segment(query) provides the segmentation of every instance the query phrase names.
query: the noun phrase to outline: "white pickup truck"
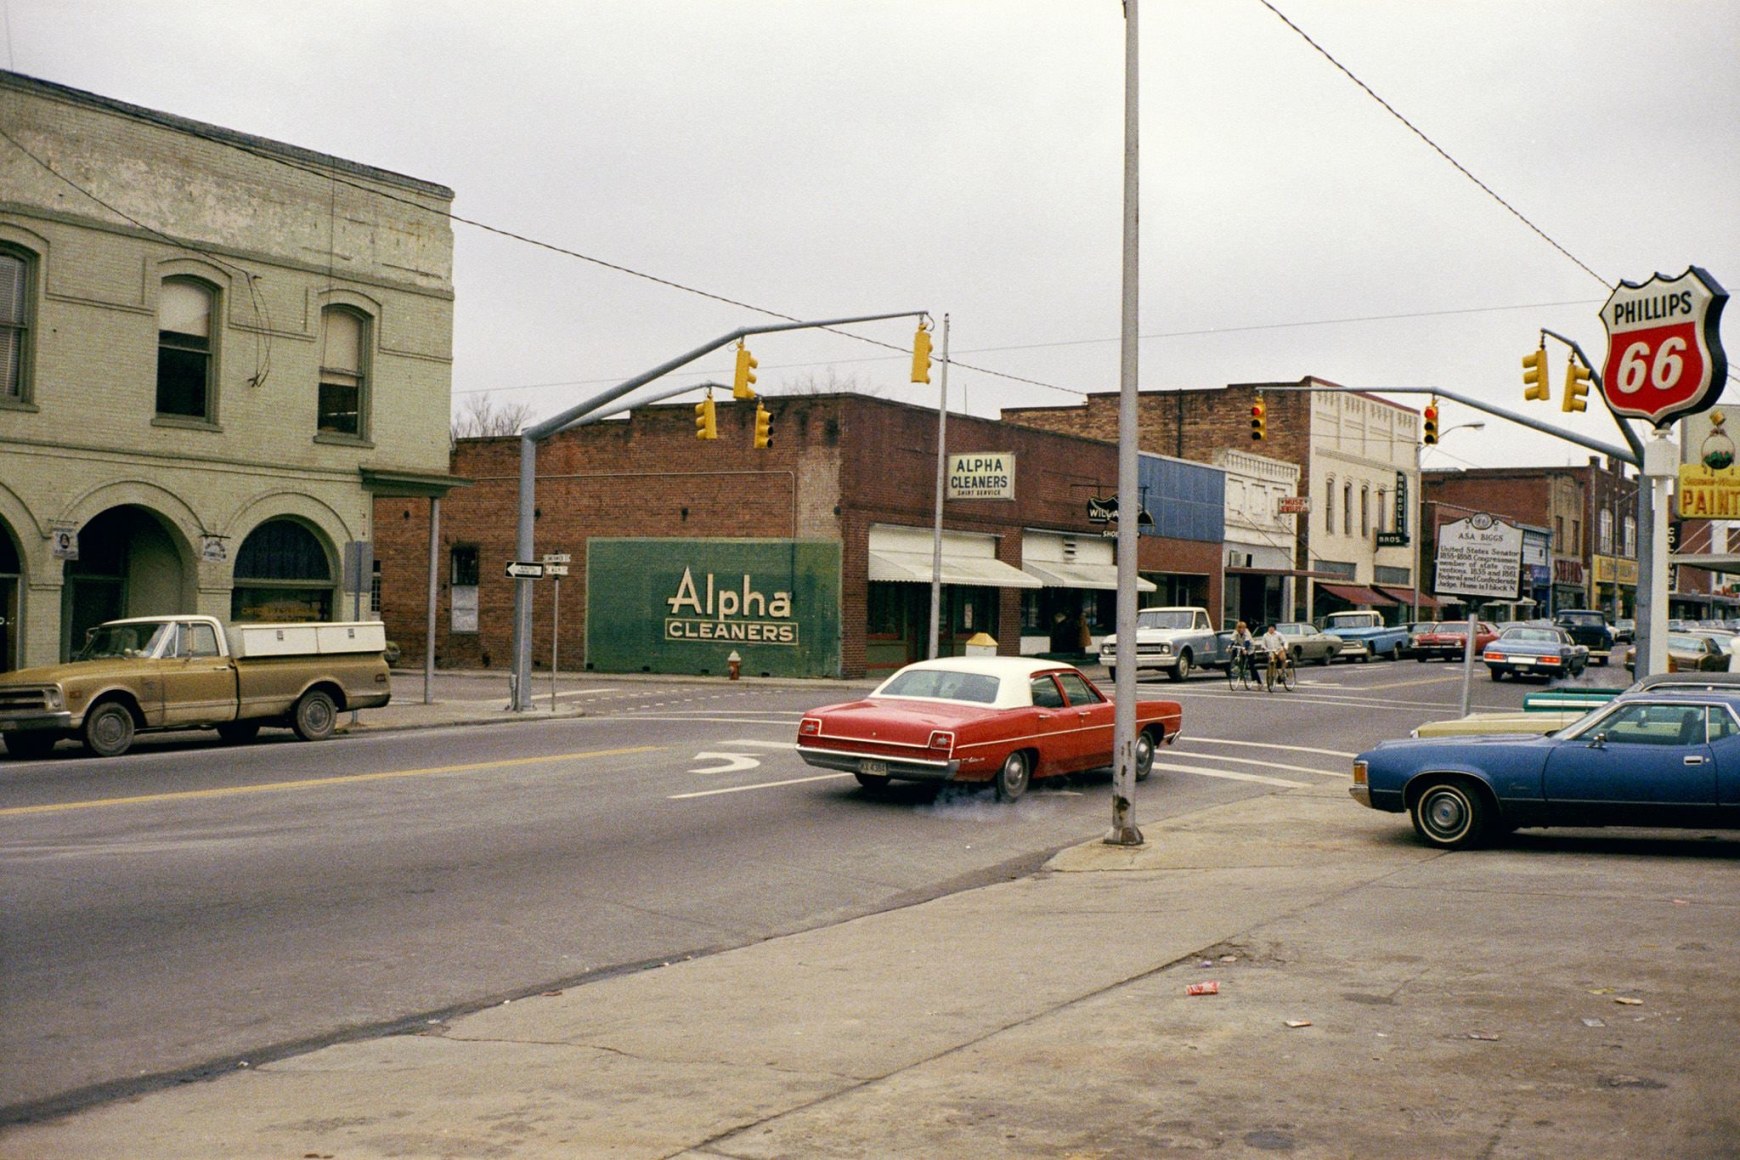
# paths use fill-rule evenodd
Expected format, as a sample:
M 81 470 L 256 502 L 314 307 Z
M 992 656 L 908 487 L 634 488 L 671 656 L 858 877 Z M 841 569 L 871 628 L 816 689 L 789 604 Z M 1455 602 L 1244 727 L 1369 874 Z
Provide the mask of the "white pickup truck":
M 1224 640 L 1217 633 L 1206 609 L 1192 606 L 1142 608 L 1137 612 L 1136 667 L 1138 678 L 1144 670 L 1164 671 L 1171 680 L 1184 680 L 1195 667 L 1223 667 L 1228 661 Z M 1106 667 L 1109 680 L 1116 680 L 1117 646 L 1116 633 L 1103 638 L 1099 647 L 1100 662 Z
M 288 726 L 303 740 L 320 740 L 333 734 L 339 710 L 379 707 L 391 699 L 384 627 L 380 622 L 240 624 L 227 628 L 212 616 L 181 615 L 110 620 L 92 629 L 82 651 L 70 662 L 0 674 L 0 734 L 11 757 L 42 758 L 63 738 L 77 738 L 95 756 L 124 754 L 140 730 L 214 728 L 229 743 L 250 740 L 264 724 Z

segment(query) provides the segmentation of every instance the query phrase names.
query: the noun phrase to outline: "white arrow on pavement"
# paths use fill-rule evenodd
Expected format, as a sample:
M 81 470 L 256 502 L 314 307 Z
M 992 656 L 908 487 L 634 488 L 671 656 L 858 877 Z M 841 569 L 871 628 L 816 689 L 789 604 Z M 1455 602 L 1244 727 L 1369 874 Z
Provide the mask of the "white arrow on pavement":
M 696 768 L 687 771 L 693 774 L 711 774 L 742 771 L 759 767 L 761 763 L 759 758 L 745 754 L 716 752 L 700 752 L 695 755 L 696 760 L 714 760 L 723 761 L 720 765 Z

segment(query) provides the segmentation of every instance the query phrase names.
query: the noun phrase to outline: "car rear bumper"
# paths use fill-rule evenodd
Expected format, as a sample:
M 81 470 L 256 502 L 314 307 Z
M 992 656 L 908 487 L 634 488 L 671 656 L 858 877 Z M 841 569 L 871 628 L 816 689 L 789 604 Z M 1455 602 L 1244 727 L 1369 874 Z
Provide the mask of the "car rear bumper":
M 800 745 L 798 749 L 799 756 L 810 766 L 838 771 L 908 780 L 941 782 L 953 780 L 960 766 L 959 760 L 936 760 L 886 757 Z

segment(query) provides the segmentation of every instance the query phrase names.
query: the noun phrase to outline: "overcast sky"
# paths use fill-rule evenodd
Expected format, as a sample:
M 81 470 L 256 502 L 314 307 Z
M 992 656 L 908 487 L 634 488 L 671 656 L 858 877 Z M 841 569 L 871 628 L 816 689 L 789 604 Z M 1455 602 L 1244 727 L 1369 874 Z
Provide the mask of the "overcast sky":
M 952 319 L 951 406 L 990 416 L 1004 405 L 1065 405 L 1119 386 L 1124 23 L 1118 0 L 348 0 L 3 0 L 6 66 L 21 73 L 439 182 L 456 190 L 455 213 L 595 259 L 592 263 L 456 223 L 455 405 L 480 392 L 545 417 L 737 327 L 771 321 L 754 308 L 810 319 L 921 309 Z M 1141 0 L 1142 188 L 1140 385 L 1164 390 L 1316 376 L 1351 387 L 1439 386 L 1616 444 L 1624 441 L 1596 395 L 1586 415 L 1560 414 L 1564 349 L 1551 346 L 1553 403 L 1523 403 L 1520 361 L 1544 325 L 1604 351 L 1598 308 L 1615 282 L 1702 266 L 1723 285 L 1740 285 L 1740 6 L 1729 0 L 1404 1 Z M 765 394 L 837 387 L 933 406 L 937 389 L 909 384 L 906 356 L 849 338 L 800 331 L 753 342 Z M 1449 436 L 1426 466 L 1585 462 L 1588 451 L 1497 421 Z M 1433 150 L 1277 15 L 1277 11 L 1537 228 L 1538 233 Z M 730 378 L 730 352 L 718 351 L 668 384 Z M 910 321 L 855 327 L 863 336 L 908 347 Z M 1448 403 L 1445 428 L 1481 416 Z

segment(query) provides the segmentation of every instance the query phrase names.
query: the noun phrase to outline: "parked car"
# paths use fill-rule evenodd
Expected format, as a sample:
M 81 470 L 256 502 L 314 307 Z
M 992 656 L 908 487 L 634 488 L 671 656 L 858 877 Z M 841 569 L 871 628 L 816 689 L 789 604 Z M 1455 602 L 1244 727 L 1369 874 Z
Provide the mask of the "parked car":
M 1416 644 L 1419 636 L 1432 631 L 1436 628 L 1437 622 L 1433 621 L 1415 621 L 1405 625 L 1408 635 L 1404 648 L 1404 655 L 1415 655 Z
M 1619 618 L 1614 621 L 1613 629 L 1615 644 L 1635 643 L 1635 618 Z
M 1549 826 L 1740 827 L 1740 690 L 1660 687 L 1625 694 L 1576 723 L 1545 737 L 1496 736 L 1388 741 L 1355 756 L 1350 793 L 1356 802 L 1377 810 L 1410 813 L 1417 836 L 1428 845 L 1449 850 L 1468 848 L 1516 828 Z
M 852 773 L 865 788 L 883 788 L 892 780 L 992 784 L 999 800 L 1020 798 L 1032 780 L 1109 766 L 1113 760 L 1113 702 L 1078 669 L 1052 661 L 1002 657 L 954 657 L 919 662 L 902 668 L 863 699 L 816 708 L 803 715 L 797 733 L 797 753 L 810 766 Z M 1157 747 L 1174 742 L 1181 724 L 1181 707 L 1175 700 L 1137 699 L 1135 773 L 1138 781 L 1148 777 Z
M 1342 639 L 1343 644 L 1339 655 L 1344 658 L 1367 661 L 1379 656 L 1398 661 L 1405 652 L 1409 634 L 1406 625 L 1386 625 L 1380 613 L 1369 610 L 1351 610 L 1329 614 L 1325 619 L 1323 630 Z
M 1586 669 L 1588 653 L 1585 647 L 1574 642 L 1562 628 L 1540 625 L 1520 625 L 1502 631 L 1483 651 L 1482 658 L 1495 682 L 1505 675 L 1538 675 L 1549 679 L 1561 675 L 1578 676 Z
M 1434 657 L 1455 661 L 1461 661 L 1467 652 L 1468 622 L 1457 622 L 1444 622 L 1433 626 L 1433 631 L 1421 634 L 1416 640 L 1415 655 L 1419 661 L 1424 662 Z M 1491 622 L 1477 621 L 1475 635 L 1475 656 L 1481 656 L 1487 645 L 1497 638 L 1498 630 Z
M 1554 615 L 1553 624 L 1565 630 L 1575 642 L 1586 647 L 1593 663 L 1603 666 L 1607 664 L 1613 645 L 1613 634 L 1603 612 L 1593 609 L 1561 609 Z
M 1668 672 L 1720 672 L 1729 670 L 1729 654 L 1721 641 L 1712 635 L 1690 632 L 1670 632 L 1667 636 L 1667 652 Z M 1635 644 L 1624 649 L 1624 665 L 1630 671 L 1635 671 Z
M 1276 629 L 1284 639 L 1296 665 L 1310 660 L 1320 665 L 1327 665 L 1340 653 L 1343 643 L 1340 637 L 1320 631 L 1312 624 L 1301 622 L 1284 622 L 1276 625 Z

